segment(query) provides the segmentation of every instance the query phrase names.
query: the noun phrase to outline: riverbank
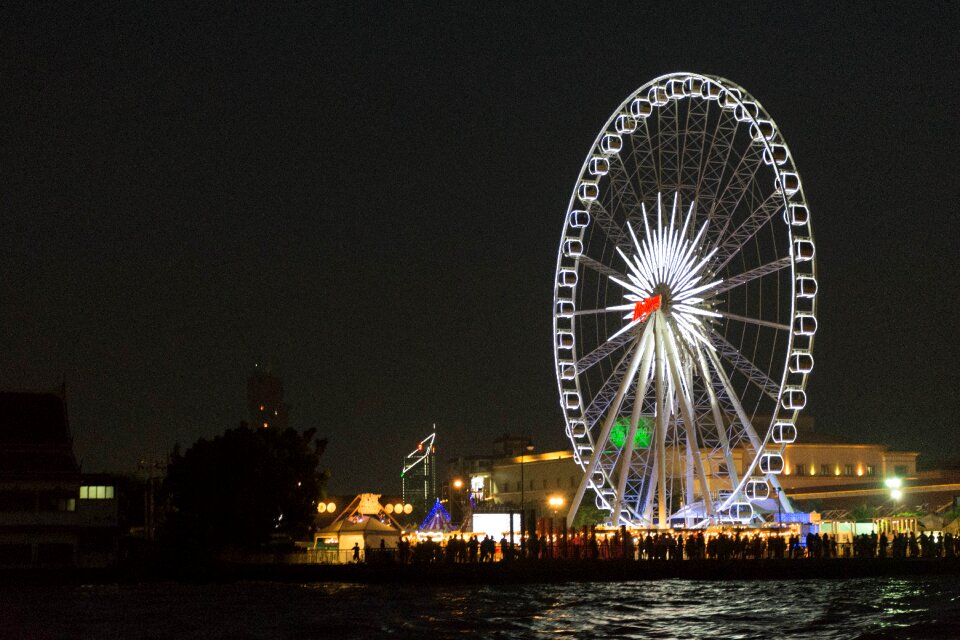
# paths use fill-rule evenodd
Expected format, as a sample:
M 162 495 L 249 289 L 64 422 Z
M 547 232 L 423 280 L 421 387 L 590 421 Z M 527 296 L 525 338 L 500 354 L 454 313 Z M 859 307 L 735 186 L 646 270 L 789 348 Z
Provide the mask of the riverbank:
M 535 561 L 482 564 L 416 564 L 410 565 L 384 564 L 250 564 L 238 563 L 174 568 L 52 569 L 0 569 L 0 581 L 9 584 L 101 584 L 175 581 L 182 582 L 225 582 L 256 581 L 310 583 L 328 582 L 351 583 L 442 584 L 515 584 L 676 579 L 714 581 L 741 580 L 847 579 L 852 578 L 960 575 L 960 558 L 938 559 L 842 559 L 631 561 Z

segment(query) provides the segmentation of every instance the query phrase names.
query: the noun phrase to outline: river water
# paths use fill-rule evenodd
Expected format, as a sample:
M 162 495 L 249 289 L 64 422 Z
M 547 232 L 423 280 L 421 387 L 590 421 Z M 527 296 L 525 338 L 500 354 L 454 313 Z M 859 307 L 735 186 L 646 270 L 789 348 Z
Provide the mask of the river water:
M 425 638 L 780 638 L 919 638 L 960 638 L 960 581 L 955 577 L 830 580 L 701 582 L 675 580 L 499 586 L 457 586 L 252 583 L 202 584 L 161 583 L 122 585 L 0 587 L 0 638 L 47 639 L 176 639 Z

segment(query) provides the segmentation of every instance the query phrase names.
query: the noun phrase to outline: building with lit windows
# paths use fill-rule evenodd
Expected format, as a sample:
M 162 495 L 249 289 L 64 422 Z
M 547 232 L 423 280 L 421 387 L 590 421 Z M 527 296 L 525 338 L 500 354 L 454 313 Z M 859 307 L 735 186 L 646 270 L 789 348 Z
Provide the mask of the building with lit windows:
M 859 491 L 865 496 L 890 497 L 883 481 L 892 477 L 899 477 L 918 494 L 931 482 L 949 492 L 954 485 L 946 486 L 940 477 L 917 472 L 917 452 L 895 451 L 884 445 L 852 443 L 813 430 L 813 419 L 805 419 L 798 423 L 798 442 L 787 446 L 784 456 L 786 467 L 779 479 L 784 490 L 790 498 L 816 499 L 818 505 L 828 505 L 832 499 L 847 496 L 850 491 Z M 528 522 L 533 518 L 564 516 L 584 473 L 569 450 L 545 452 L 523 451 L 515 446 L 517 439 L 505 437 L 495 441 L 504 448 L 496 454 L 458 457 L 449 461 L 447 472 L 451 503 L 471 502 L 481 509 L 509 506 L 518 509 L 522 503 Z M 741 448 L 732 452 L 733 462 L 741 476 L 750 462 L 750 453 Z M 724 470 L 711 468 L 711 461 L 705 461 L 705 472 L 708 477 Z M 460 481 L 462 497 L 453 489 L 456 479 Z M 683 469 L 678 460 L 672 468 Z
M 0 567 L 34 567 L 107 566 L 116 564 L 118 559 L 118 502 L 114 484 L 108 476 L 82 475 L 73 452 L 66 407 L 62 394 L 3 392 L 0 396 Z

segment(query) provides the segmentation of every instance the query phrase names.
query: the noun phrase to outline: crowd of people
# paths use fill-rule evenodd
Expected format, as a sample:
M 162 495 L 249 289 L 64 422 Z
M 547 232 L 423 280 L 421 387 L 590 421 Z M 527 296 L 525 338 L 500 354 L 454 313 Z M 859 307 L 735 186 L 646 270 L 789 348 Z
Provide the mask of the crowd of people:
M 505 535 L 498 541 L 490 536 L 450 536 L 443 542 L 427 539 L 418 542 L 402 537 L 395 549 L 381 547 L 365 554 L 367 561 L 383 560 L 404 563 L 487 563 L 499 561 L 554 559 L 586 559 L 603 560 L 620 559 L 677 561 L 695 559 L 728 560 L 858 557 L 897 558 L 960 558 L 960 537 L 949 534 L 861 534 L 849 541 L 839 542 L 836 536 L 817 533 L 808 534 L 747 531 L 713 532 L 692 531 L 682 532 L 632 532 L 622 528 L 609 534 L 585 531 L 556 536 L 531 532 L 519 543 L 512 543 Z

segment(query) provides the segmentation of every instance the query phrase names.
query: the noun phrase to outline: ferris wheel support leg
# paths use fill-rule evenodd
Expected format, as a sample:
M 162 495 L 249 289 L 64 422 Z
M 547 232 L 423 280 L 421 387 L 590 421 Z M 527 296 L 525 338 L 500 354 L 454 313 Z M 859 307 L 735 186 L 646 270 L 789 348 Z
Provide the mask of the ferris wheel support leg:
M 754 461 L 745 472 L 745 476 L 751 475 L 759 459 L 759 454 L 762 450 L 762 443 L 735 393 L 733 393 L 732 386 L 721 365 L 715 353 L 707 351 L 709 355 L 720 380 L 732 404 L 755 451 Z M 786 513 L 794 513 L 793 506 L 786 497 L 778 480 L 774 475 L 768 473 L 767 478 L 780 496 L 781 506 Z
M 739 483 L 739 478 L 730 447 L 729 441 L 717 398 L 713 388 L 712 378 L 701 348 L 697 345 L 697 352 L 699 364 L 702 371 L 711 406 L 711 410 L 723 452 L 730 486 L 736 487 Z
M 621 456 L 618 481 L 612 520 L 615 525 L 619 525 L 623 504 L 623 499 L 627 478 L 630 474 L 634 448 L 634 441 L 638 429 L 638 425 L 644 399 L 648 390 L 650 366 L 654 349 L 651 341 L 647 339 L 639 369 L 639 377 L 637 382 L 629 429 L 625 443 L 625 448 Z
M 579 508 L 586 490 L 596 469 L 603 451 L 609 439 L 610 432 L 618 414 L 627 390 L 638 369 L 644 348 L 645 341 L 649 340 L 647 331 L 645 331 L 637 346 L 635 342 L 633 356 L 627 371 L 610 406 L 598 439 L 594 444 L 594 449 L 567 514 L 567 527 L 572 526 L 576 513 Z
M 658 459 L 654 454 L 650 476 L 644 487 L 645 494 L 643 507 L 641 511 L 642 522 L 646 525 L 652 527 L 653 523 L 652 508 L 653 510 L 653 499 L 655 488 L 658 484 L 659 469 L 658 466 Z
M 656 438 L 656 453 L 659 471 L 657 482 L 658 520 L 658 529 L 665 529 L 669 527 L 667 520 L 666 489 L 666 449 L 667 413 L 664 395 L 664 382 L 663 377 L 665 365 L 663 342 L 660 336 L 662 317 L 662 313 L 658 311 L 654 317 L 657 340 L 656 341 L 655 368 L 654 377 L 655 385 L 657 429 Z
M 705 510 L 711 517 L 715 515 L 712 502 L 709 498 L 710 494 L 710 486 L 705 471 L 697 439 L 689 388 L 682 384 L 679 358 L 677 352 L 676 343 L 671 332 L 668 327 L 664 332 L 670 369 L 676 392 L 680 396 L 679 403 L 684 422 L 687 439 L 687 446 L 694 463 L 693 470 L 700 478 Z M 689 478 L 688 482 L 690 486 L 687 491 L 688 499 L 688 510 L 693 498 L 693 479 Z

